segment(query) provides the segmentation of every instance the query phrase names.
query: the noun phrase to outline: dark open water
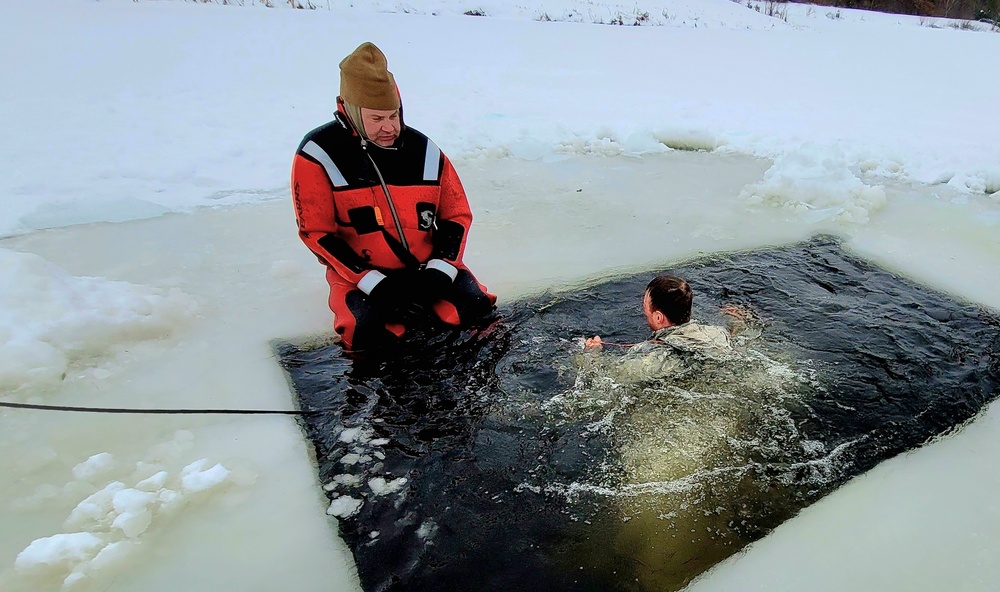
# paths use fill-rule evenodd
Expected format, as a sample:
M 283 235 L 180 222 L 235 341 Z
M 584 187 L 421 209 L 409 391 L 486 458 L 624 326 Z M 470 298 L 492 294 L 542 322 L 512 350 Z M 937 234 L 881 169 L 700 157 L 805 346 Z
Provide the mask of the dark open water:
M 276 347 L 303 409 L 334 408 L 303 420 L 304 433 L 315 445 L 320 480 L 341 508 L 358 510 L 340 519 L 340 533 L 353 551 L 365 591 L 600 591 L 677 590 L 698 574 L 762 536 L 806 506 L 885 459 L 918 446 L 967 422 L 995 397 L 1000 376 L 1000 321 L 995 313 L 962 303 L 843 252 L 835 240 L 821 237 L 800 245 L 718 255 L 573 291 L 540 295 L 505 306 L 500 320 L 485 330 L 434 336 L 432 347 L 416 346 L 385 361 L 351 362 L 335 344 L 317 348 L 284 344 Z M 626 382 L 609 377 L 617 357 L 609 350 L 595 364 L 581 356 L 576 338 L 600 333 L 606 341 L 633 343 L 648 337 L 638 304 L 647 281 L 661 271 L 686 277 L 695 289 L 695 319 L 722 324 L 721 305 L 742 305 L 760 319 L 737 343 L 736 355 L 726 360 L 689 359 L 684 371 L 664 379 Z

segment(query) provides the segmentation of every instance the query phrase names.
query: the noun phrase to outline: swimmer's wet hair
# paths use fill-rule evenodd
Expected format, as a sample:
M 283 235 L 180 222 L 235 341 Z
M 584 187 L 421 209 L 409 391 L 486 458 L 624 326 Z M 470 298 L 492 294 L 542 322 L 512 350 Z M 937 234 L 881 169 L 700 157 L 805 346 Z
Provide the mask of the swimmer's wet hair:
M 646 290 L 650 295 L 651 308 L 664 314 L 672 324 L 678 325 L 690 322 L 693 296 L 691 288 L 685 280 L 674 276 L 662 275 L 654 278 L 647 286 Z

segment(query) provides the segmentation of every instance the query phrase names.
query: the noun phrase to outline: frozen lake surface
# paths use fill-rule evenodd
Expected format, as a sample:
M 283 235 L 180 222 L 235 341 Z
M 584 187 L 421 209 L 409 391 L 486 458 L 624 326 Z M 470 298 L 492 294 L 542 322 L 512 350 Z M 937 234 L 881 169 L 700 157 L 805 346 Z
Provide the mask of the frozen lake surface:
M 9 410 L 0 414 L 0 472 L 9 477 L 0 484 L 0 558 L 0 587 L 11 591 L 54 589 L 77 568 L 80 589 L 149 591 L 242 589 L 355 590 L 350 557 L 330 521 L 306 442 L 293 419 L 283 417 L 109 416 Z M 772 163 L 744 156 L 678 151 L 638 158 L 586 156 L 534 160 L 481 158 L 456 161 L 477 215 L 465 260 L 502 300 L 587 280 L 655 268 L 703 253 L 799 241 L 820 231 L 838 234 L 852 252 L 960 298 L 1000 310 L 996 202 L 941 187 L 886 184 L 887 205 L 865 226 L 829 219 L 805 222 L 800 211 L 752 203 L 740 192 L 760 180 Z M 289 408 L 289 388 L 268 344 L 273 339 L 323 334 L 331 327 L 322 268 L 297 239 L 290 203 L 284 198 L 255 204 L 176 214 L 116 224 L 94 224 L 43 231 L 1 241 L 4 249 L 38 254 L 74 276 L 97 276 L 183 293 L 174 297 L 194 303 L 158 339 L 125 338 L 99 356 L 72 360 L 63 380 L 47 383 L 21 398 L 38 402 L 100 406 Z M 988 589 L 1000 581 L 992 558 L 1000 545 L 1000 518 L 990 495 L 1000 479 L 1000 441 L 996 413 L 988 413 L 961 434 L 886 463 L 808 509 L 743 555 L 729 560 L 693 586 L 700 590 L 844 588 L 868 585 L 919 590 Z M 150 519 L 120 554 L 84 565 L 68 555 L 61 563 L 16 571 L 9 566 L 32 541 L 59 533 L 88 532 L 102 540 L 120 540 L 122 529 L 79 514 L 79 502 L 117 482 L 130 489 L 162 472 L 168 482 L 203 475 L 179 488 L 181 505 L 146 500 L 144 511 L 117 511 Z M 229 473 L 211 483 L 207 469 L 218 463 Z M 106 451 L 114 461 L 81 463 Z M 934 561 L 920 556 L 934 547 Z
M 292 398 L 269 343 L 328 334 L 331 322 L 322 268 L 298 240 L 287 190 L 290 158 L 303 133 L 330 119 L 337 90 L 336 61 L 367 39 L 385 51 L 406 105 L 406 121 L 429 135 L 456 163 L 477 214 L 465 260 L 502 300 L 625 274 L 660 269 L 699 254 L 800 241 L 819 232 L 838 235 L 848 251 L 960 299 L 1000 310 L 1000 121 L 994 116 L 1000 81 L 994 73 L 1000 34 L 954 21 L 789 4 L 786 20 L 729 0 L 637 0 L 626 5 L 578 0 L 539 0 L 526 7 L 495 0 L 385 0 L 304 10 L 157 0 L 4 0 L 0 10 L 0 112 L 0 237 L 0 262 L 0 393 L 13 401 L 106 406 L 288 408 Z M 288 417 L 110 416 L 3 410 L 0 421 L 0 590 L 192 590 L 356 590 L 351 558 L 335 534 L 304 436 Z M 875 467 L 690 586 L 699 590 L 923 590 L 999 590 L 1000 513 L 994 500 L 1000 476 L 1000 413 L 995 406 L 960 433 Z M 641 26 L 605 26 L 618 16 L 623 24 L 646 13 Z M 474 8 L 494 18 L 464 16 Z

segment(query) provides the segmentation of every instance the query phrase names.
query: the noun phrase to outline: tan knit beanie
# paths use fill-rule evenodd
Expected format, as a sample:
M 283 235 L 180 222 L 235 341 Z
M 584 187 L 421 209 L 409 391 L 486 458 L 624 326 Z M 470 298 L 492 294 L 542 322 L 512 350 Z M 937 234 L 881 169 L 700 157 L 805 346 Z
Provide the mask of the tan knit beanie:
M 340 94 L 344 101 L 360 107 L 378 110 L 395 110 L 401 106 L 393 75 L 387 69 L 387 62 L 383 53 L 373 43 L 365 42 L 340 62 L 341 77 Z

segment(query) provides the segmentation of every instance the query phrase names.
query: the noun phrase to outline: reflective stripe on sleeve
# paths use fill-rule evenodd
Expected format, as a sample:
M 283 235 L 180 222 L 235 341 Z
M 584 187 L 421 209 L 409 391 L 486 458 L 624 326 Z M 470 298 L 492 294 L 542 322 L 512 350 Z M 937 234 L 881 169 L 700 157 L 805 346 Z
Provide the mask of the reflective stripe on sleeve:
M 331 182 L 334 187 L 343 187 L 349 184 L 326 152 L 314 142 L 310 141 L 302 148 L 302 152 L 310 156 L 320 163 L 326 171 Z
M 371 270 L 364 275 L 358 283 L 358 288 L 367 295 L 370 295 L 372 289 L 381 281 L 386 277 L 384 274 L 376 270 Z
M 428 181 L 433 181 L 438 179 L 439 161 L 440 161 L 441 151 L 433 142 L 428 139 L 424 167 L 424 173 L 423 180 Z
M 450 277 L 453 282 L 457 275 L 457 268 L 447 262 L 440 259 L 432 259 L 427 262 L 425 267 L 428 269 L 435 269 L 444 273 Z

